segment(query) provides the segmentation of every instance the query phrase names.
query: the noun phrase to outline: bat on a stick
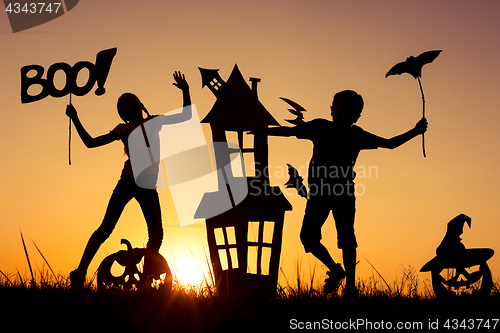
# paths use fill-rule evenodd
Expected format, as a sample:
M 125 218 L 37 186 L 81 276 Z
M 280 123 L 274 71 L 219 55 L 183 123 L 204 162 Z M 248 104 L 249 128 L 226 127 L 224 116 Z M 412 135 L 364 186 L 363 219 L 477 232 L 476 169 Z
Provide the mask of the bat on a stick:
M 433 62 L 437 57 L 440 54 L 441 50 L 433 50 L 424 52 L 416 57 L 410 56 L 406 60 L 395 65 L 386 73 L 385 77 L 392 75 L 399 75 L 404 73 L 408 73 L 418 80 L 419 85 L 421 93 L 423 105 L 423 116 L 425 119 L 425 101 L 424 94 L 421 83 L 420 79 L 421 75 L 422 67 L 426 64 Z M 422 142 L 423 154 L 426 158 L 425 147 L 425 143 L 424 134 L 422 134 Z

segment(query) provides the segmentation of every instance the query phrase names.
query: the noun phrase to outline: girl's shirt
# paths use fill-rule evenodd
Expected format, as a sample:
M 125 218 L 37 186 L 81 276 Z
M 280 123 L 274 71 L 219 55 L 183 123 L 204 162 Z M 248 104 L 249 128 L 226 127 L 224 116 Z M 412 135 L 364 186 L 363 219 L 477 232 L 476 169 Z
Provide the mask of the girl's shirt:
M 129 135 L 137 128 L 143 124 L 142 128 L 144 128 L 144 123 L 154 117 L 148 117 L 148 118 L 140 120 L 127 123 L 121 123 L 116 126 L 111 132 L 115 133 L 118 137 L 124 144 L 125 152 L 128 157 L 124 164 L 122 171 L 122 175 L 134 175 L 131 163 L 130 156 L 130 149 L 143 149 L 148 147 L 141 147 L 134 144 L 130 148 L 129 143 Z M 158 136 L 148 134 L 147 136 L 148 142 Z M 155 162 L 151 160 L 152 164 Z M 145 132 L 142 136 L 144 137 Z M 150 133 L 150 131 L 147 132 Z

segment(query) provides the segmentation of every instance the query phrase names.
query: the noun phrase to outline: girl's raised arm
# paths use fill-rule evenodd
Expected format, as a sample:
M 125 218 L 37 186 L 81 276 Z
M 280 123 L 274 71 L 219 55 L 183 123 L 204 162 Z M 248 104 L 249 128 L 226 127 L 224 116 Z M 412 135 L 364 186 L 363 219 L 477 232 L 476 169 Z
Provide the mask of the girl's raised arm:
M 160 116 L 161 120 L 160 121 L 162 125 L 168 124 L 172 124 L 181 123 L 190 120 L 192 117 L 192 111 L 190 94 L 189 90 L 189 86 L 185 78 L 184 74 L 176 70 L 173 75 L 175 82 L 172 84 L 182 90 L 183 96 L 183 107 L 181 113 L 169 114 L 164 114 Z
M 69 104 L 66 109 L 66 115 L 71 118 L 78 133 L 83 142 L 87 148 L 92 148 L 102 146 L 110 143 L 119 139 L 115 133 L 111 132 L 107 134 L 96 137 L 95 138 L 90 135 L 83 126 L 79 119 L 76 109 L 74 108 L 72 104 Z
M 183 106 L 187 106 L 191 105 L 191 101 L 189 89 L 189 86 L 183 73 L 182 75 L 180 71 L 175 71 L 173 75 L 175 82 L 172 84 L 182 90 L 183 94 Z

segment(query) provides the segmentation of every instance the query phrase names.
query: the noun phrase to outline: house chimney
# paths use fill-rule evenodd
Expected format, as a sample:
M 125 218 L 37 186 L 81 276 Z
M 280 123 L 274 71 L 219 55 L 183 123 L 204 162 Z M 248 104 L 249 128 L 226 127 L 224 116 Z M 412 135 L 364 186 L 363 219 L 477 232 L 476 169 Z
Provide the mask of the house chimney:
M 254 78 L 252 77 L 248 80 L 252 82 L 252 86 L 251 88 L 253 92 L 254 92 L 256 97 L 258 98 L 257 91 L 257 85 L 259 81 L 260 83 L 261 79 L 259 78 Z

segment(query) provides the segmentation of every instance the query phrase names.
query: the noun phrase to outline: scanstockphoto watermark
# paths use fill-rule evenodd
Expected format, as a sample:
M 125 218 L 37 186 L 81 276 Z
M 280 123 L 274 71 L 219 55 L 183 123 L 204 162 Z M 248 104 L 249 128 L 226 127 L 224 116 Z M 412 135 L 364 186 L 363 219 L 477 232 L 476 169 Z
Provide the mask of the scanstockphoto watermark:
M 500 319 L 496 318 L 473 318 L 455 319 L 451 318 L 447 319 L 429 319 L 422 321 L 391 321 L 362 319 L 334 320 L 326 318 L 321 320 L 309 321 L 300 320 L 296 318 L 289 319 L 289 328 L 292 330 L 436 330 L 478 330 L 496 330 Z
M 290 319 L 289 324 L 289 328 L 293 330 L 412 330 L 433 329 L 430 325 L 424 325 L 424 323 L 419 321 L 408 321 L 404 322 L 402 321 L 394 322 L 381 320 L 377 321 L 365 319 L 351 319 L 342 321 L 332 320 L 326 318 L 318 321 L 303 321 L 296 319 Z
M 288 195 L 296 195 L 298 187 L 302 184 L 302 174 L 306 174 L 311 178 L 315 179 L 308 184 L 310 195 L 334 195 L 338 196 L 347 195 L 354 195 L 358 196 L 366 194 L 366 186 L 362 183 L 362 179 L 379 178 L 379 173 L 378 166 L 351 166 L 347 167 L 339 166 L 324 166 L 302 165 L 296 169 L 300 179 L 294 188 L 280 185 L 277 187 L 261 187 L 258 178 L 259 180 L 264 172 L 267 177 L 277 179 L 286 179 L 290 176 L 288 167 L 279 166 L 267 166 L 263 168 L 259 168 L 259 164 L 254 162 L 249 167 L 251 173 L 255 174 L 255 180 L 249 181 L 249 187 L 254 191 L 250 191 L 250 195 L 280 195 L 281 191 Z M 357 184 L 352 181 L 355 177 Z
M 66 14 L 78 4 L 79 0 L 40 1 L 18 1 L 4 0 L 5 10 L 7 14 L 11 27 L 13 33 L 20 32 L 46 23 Z

